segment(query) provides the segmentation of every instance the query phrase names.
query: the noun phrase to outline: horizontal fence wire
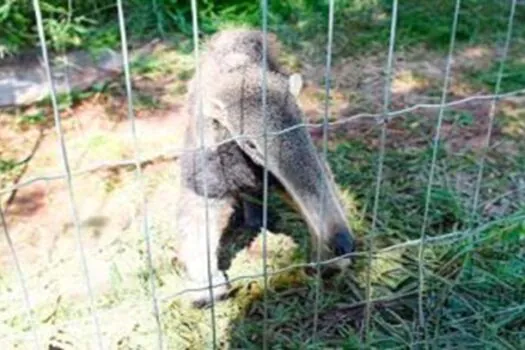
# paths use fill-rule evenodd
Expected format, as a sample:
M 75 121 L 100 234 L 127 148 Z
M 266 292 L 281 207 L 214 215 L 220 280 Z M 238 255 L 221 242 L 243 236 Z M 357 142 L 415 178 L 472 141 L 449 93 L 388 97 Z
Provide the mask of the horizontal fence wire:
M 511 224 L 521 223 L 525 218 L 525 214 L 512 216 L 514 217 L 503 220 L 493 220 L 472 230 L 469 229 L 456 231 L 445 234 L 439 236 L 427 237 L 425 243 L 426 247 L 433 247 L 456 244 L 459 242 L 468 240 L 475 236 L 475 243 L 481 243 L 491 237 L 481 237 L 480 233 L 502 224 L 503 222 Z M 374 253 L 374 257 L 379 257 L 383 254 L 393 252 L 393 251 L 419 247 L 421 239 L 415 239 L 377 249 Z M 185 288 L 173 293 L 158 296 L 159 302 L 170 303 L 176 298 L 188 293 L 208 290 L 210 286 L 206 285 L 205 286 L 193 288 Z M 268 278 L 276 275 L 298 269 L 313 268 L 317 267 L 317 262 L 305 262 L 303 263 L 291 264 L 285 267 L 273 270 L 268 272 Z M 352 252 L 335 258 L 323 260 L 318 263 L 321 265 L 329 265 L 335 263 L 340 260 L 352 257 L 367 257 L 368 252 Z M 260 273 L 244 274 L 230 279 L 229 283 L 239 282 L 245 280 L 251 280 L 262 277 Z M 77 325 L 88 321 L 91 316 L 78 319 L 56 323 L 55 327 L 61 327 L 67 325 Z M 26 339 L 30 336 L 25 332 L 18 332 L 2 339 L 13 340 Z M 143 309 L 149 308 L 150 298 L 136 298 L 136 304 L 144 304 Z M 525 309 L 525 304 L 504 309 L 499 312 L 503 313 Z M 378 302 L 396 298 L 403 297 L 403 295 L 393 295 L 392 297 L 384 298 L 371 298 L 370 302 Z M 109 309 L 99 311 L 100 315 L 108 314 L 116 310 L 121 310 L 121 306 Z M 349 307 L 358 306 L 362 306 L 366 304 L 366 300 L 350 304 Z M 214 286 L 222 286 L 228 282 L 214 284 Z M 475 318 L 477 316 L 466 316 L 465 319 Z
M 448 108 L 475 101 L 492 100 L 496 99 L 500 101 L 521 95 L 525 95 L 525 88 L 511 91 L 497 95 L 493 94 L 471 96 L 466 98 L 446 103 L 443 107 Z M 71 171 L 72 176 L 79 176 L 103 169 L 115 167 L 133 166 L 137 163 L 135 159 L 128 159 L 124 160 L 99 162 L 81 169 Z M 58 173 L 33 177 L 29 179 L 7 187 L 0 190 L 0 195 L 4 195 L 23 188 L 40 181 L 50 181 L 66 179 L 68 175 L 56 172 Z M 140 159 L 139 162 L 142 163 L 154 158 L 175 158 L 184 153 L 199 151 L 200 148 L 190 148 L 168 147 L 161 151 L 147 158 Z M 437 109 L 443 106 L 439 104 L 417 104 L 410 107 L 388 113 L 386 121 L 388 122 L 397 117 L 401 117 L 404 114 L 420 109 Z M 374 114 L 370 113 L 361 113 L 351 116 L 327 123 L 332 126 L 346 124 L 360 119 L 367 118 L 379 119 L 384 115 L 381 113 Z M 297 129 L 305 127 L 312 128 L 322 128 L 324 123 L 300 123 L 277 132 L 268 132 L 268 136 L 279 136 Z M 263 137 L 263 134 L 256 134 L 252 135 L 240 135 L 226 139 L 220 142 L 207 145 L 209 147 L 217 147 L 238 140 L 242 140 L 252 138 Z
M 439 246 L 452 244 L 475 237 L 483 231 L 501 224 L 503 220 L 495 220 L 483 225 L 479 226 L 475 229 L 471 230 L 464 230 L 452 232 L 438 236 L 430 237 L 425 237 L 425 246 Z M 420 246 L 422 239 L 414 239 L 382 248 L 375 251 L 373 255 L 378 257 L 383 254 L 397 250 L 411 248 Z M 271 276 L 296 269 L 311 268 L 316 268 L 317 262 L 310 262 L 308 263 L 302 263 L 292 264 L 285 267 L 268 272 L 268 275 Z M 333 258 L 320 261 L 319 265 L 328 265 L 333 264 L 340 260 L 353 257 L 366 257 L 369 252 L 352 252 Z M 202 291 L 208 287 L 198 287 L 200 288 L 187 289 L 159 298 L 162 300 L 168 300 L 184 294 L 190 291 Z M 235 282 L 247 279 L 252 279 L 261 277 L 261 273 L 257 274 L 251 274 L 241 275 L 231 279 L 230 282 Z M 525 214 L 523 215 L 517 215 L 510 219 L 505 219 L 504 223 L 518 223 L 525 219 Z M 489 239 L 488 238 L 478 238 L 475 242 L 480 243 Z M 214 285 L 216 286 L 225 285 L 225 283 Z
M 460 230 L 443 234 L 439 236 L 427 237 L 425 243 L 427 247 L 432 246 L 438 246 L 449 245 L 474 238 L 482 232 L 491 228 L 498 226 L 504 222 L 512 224 L 520 222 L 525 219 L 525 214 L 515 216 L 510 219 L 500 220 L 494 220 L 487 223 L 474 229 Z M 421 239 L 414 239 L 381 248 L 373 252 L 373 255 L 378 257 L 383 254 L 398 250 L 416 247 L 420 245 Z M 316 262 L 306 262 L 302 263 L 292 264 L 286 267 L 267 272 L 271 276 L 296 269 L 311 268 L 316 267 Z M 342 259 L 357 257 L 367 257 L 369 252 L 353 252 L 337 257 L 323 260 L 318 263 L 321 265 L 330 265 Z M 202 291 L 208 289 L 208 286 L 205 287 L 189 288 L 177 292 L 159 296 L 159 301 L 166 301 L 192 291 Z M 234 282 L 261 277 L 261 274 L 244 274 L 228 280 Z M 481 243 L 489 238 L 476 238 L 474 243 Z M 0 299 L 2 301 L 18 301 L 21 299 L 12 297 L 14 298 Z M 225 284 L 216 284 L 213 286 L 220 286 Z
M 426 237 L 425 244 L 427 247 L 449 245 L 474 238 L 474 243 L 482 243 L 491 237 L 483 237 L 475 238 L 482 232 L 498 226 L 503 223 L 514 224 L 519 223 L 525 219 L 525 214 L 522 215 L 516 215 L 509 219 L 501 220 L 494 220 L 473 229 L 460 230 L 451 232 L 438 236 Z M 378 257 L 383 254 L 398 250 L 419 247 L 421 239 L 414 239 L 380 248 L 373 252 L 373 257 Z M 268 275 L 271 276 L 296 269 L 315 268 L 317 263 L 315 262 L 307 262 L 301 263 L 291 264 L 285 267 L 268 272 Z M 333 258 L 320 261 L 319 265 L 329 265 L 343 259 L 355 257 L 367 257 L 369 252 L 359 252 L 355 252 L 349 253 Z M 159 301 L 166 301 L 192 291 L 202 291 L 208 289 L 208 286 L 202 287 L 184 289 L 177 292 L 159 296 Z M 228 281 L 235 282 L 247 279 L 252 279 L 263 276 L 260 273 L 258 274 L 248 274 L 240 275 Z M 217 286 L 225 285 L 226 282 L 219 284 L 213 284 Z M 20 299 L 14 298 L 6 299 L 14 301 Z

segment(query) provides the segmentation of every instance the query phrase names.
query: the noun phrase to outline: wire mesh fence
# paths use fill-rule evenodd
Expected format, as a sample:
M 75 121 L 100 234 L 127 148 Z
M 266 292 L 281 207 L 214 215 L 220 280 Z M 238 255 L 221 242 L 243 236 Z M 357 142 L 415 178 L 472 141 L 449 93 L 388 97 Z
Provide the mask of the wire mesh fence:
M 331 323 L 338 323 L 340 313 L 348 314 L 359 313 L 356 327 L 351 331 L 348 325 L 342 334 L 359 333 L 360 344 L 356 347 L 373 348 L 431 348 L 445 346 L 458 346 L 461 342 L 492 347 L 519 348 L 523 343 L 523 330 L 518 330 L 525 317 L 523 302 L 523 282 L 519 285 L 519 275 L 523 276 L 523 234 L 512 225 L 522 225 L 525 218 L 519 211 L 502 219 L 478 221 L 487 163 L 496 121 L 498 104 L 504 100 L 525 94 L 525 87 L 502 93 L 501 88 L 513 35 L 515 20 L 518 0 L 510 0 L 507 29 L 501 51 L 493 94 L 474 95 L 449 101 L 458 27 L 461 20 L 461 0 L 456 0 L 451 20 L 449 43 L 438 103 L 420 103 L 396 110 L 392 104 L 392 86 L 395 67 L 398 1 L 392 1 L 389 43 L 384 79 L 382 108 L 380 113 L 359 113 L 331 121 L 332 62 L 335 0 L 329 0 L 327 32 L 322 123 L 304 123 L 275 132 L 268 131 L 267 61 L 268 45 L 267 41 L 269 8 L 266 0 L 261 0 L 263 42 L 262 76 L 262 113 L 265 124 L 263 135 L 240 135 L 213 145 L 205 144 L 202 96 L 198 96 L 198 114 L 192 117 L 200 120 L 199 148 L 195 149 L 171 148 L 160 151 L 159 155 L 177 156 L 184 152 L 202 151 L 202 167 L 206 168 L 205 150 L 242 139 L 264 138 L 263 223 L 261 248 L 262 262 L 257 273 L 242 273 L 230 279 L 229 283 L 250 281 L 262 277 L 260 335 L 256 340 L 245 340 L 265 349 L 280 345 L 272 320 L 279 312 L 270 309 L 270 304 L 280 302 L 270 294 L 270 280 L 283 273 L 308 268 L 316 269 L 309 315 L 300 322 L 310 323 L 308 340 L 318 346 L 333 347 L 323 336 L 326 298 L 322 296 L 326 289 L 321 280 L 321 267 L 352 256 L 365 262 L 363 282 L 364 290 L 357 299 L 334 307 Z M 93 348 L 109 348 L 105 329 L 109 323 L 120 323 L 119 317 L 133 317 L 132 313 L 153 314 L 154 326 L 147 332 L 156 336 L 151 348 L 178 348 L 172 334 L 178 331 L 166 325 L 162 317 L 173 317 L 172 301 L 196 289 L 159 286 L 154 253 L 155 248 L 150 219 L 154 212 L 151 207 L 142 166 L 145 161 L 141 153 L 140 136 L 136 126 L 134 100 L 128 50 L 124 8 L 121 0 L 117 0 L 118 20 L 122 54 L 127 108 L 134 155 L 132 159 L 113 162 L 104 162 L 73 170 L 70 165 L 44 29 L 39 0 L 33 0 L 39 40 L 48 82 L 59 151 L 63 166 L 62 173 L 36 176 L 0 190 L 0 195 L 8 195 L 12 192 L 39 182 L 66 181 L 77 251 L 88 301 L 88 316 L 47 326 L 35 315 L 34 296 L 38 292 L 27 287 L 27 274 L 30 269 L 19 261 L 4 214 L 0 209 L 2 225 L 14 264 L 26 313 L 28 329 L 5 337 L 6 341 L 24 341 L 37 349 L 46 348 L 42 335 L 43 329 L 83 325 L 90 320 L 93 327 L 82 337 L 95 339 Z M 370 118 L 380 129 L 377 146 L 377 160 L 369 186 L 373 184 L 370 226 L 363 238 L 365 243 L 360 251 L 322 261 L 319 248 L 315 261 L 307 263 L 291 263 L 270 270 L 268 259 L 268 209 L 269 203 L 268 138 L 283 135 L 299 128 L 322 128 L 321 155 L 323 160 L 329 161 L 329 126 L 342 125 Z M 75 193 L 74 178 L 116 166 L 134 166 L 138 197 L 134 208 L 143 238 L 145 293 L 128 301 L 136 307 L 129 312 L 126 303 L 108 308 L 98 301 L 92 280 L 96 272 L 89 266 L 83 241 L 83 230 Z M 420 205 L 419 237 L 384 245 L 385 222 L 380 213 L 386 195 L 384 189 L 386 160 L 390 125 L 395 120 L 420 110 L 437 110 L 436 123 L 432 132 L 432 143 L 423 179 L 417 182 L 427 184 Z M 434 189 L 438 175 L 444 123 L 447 110 L 474 101 L 489 101 L 488 120 L 480 152 L 475 161 L 476 173 L 472 190 L 466 201 L 471 203 L 465 225 L 437 235 L 429 235 L 435 194 Z M 495 271 L 488 270 L 480 277 L 474 277 L 476 268 L 472 262 L 476 254 L 483 256 L 484 242 L 497 247 L 503 234 L 490 232 L 491 228 L 513 226 L 510 231 L 517 232 L 516 251 L 508 251 L 503 245 L 496 254 L 514 256 L 514 285 L 507 286 L 508 282 Z M 209 291 L 212 302 L 201 321 L 209 325 L 209 340 L 203 341 L 204 347 L 217 348 L 225 347 L 218 319 L 226 317 L 214 300 L 210 260 L 214 258 L 209 236 L 206 241 L 209 285 L 201 288 Z M 477 301 L 474 295 L 453 294 L 463 278 L 467 281 L 461 288 L 468 288 L 476 278 L 503 285 L 501 293 L 517 293 L 502 307 Z M 400 265 L 393 269 L 408 276 L 394 291 L 386 293 L 378 285 L 374 264 L 394 252 L 400 254 L 390 259 L 412 264 L 414 271 Z M 196 83 L 198 87 L 201 79 L 200 67 L 199 8 L 196 0 L 191 0 L 192 33 Z M 389 309 L 390 304 L 408 297 L 402 306 L 412 312 Z M 444 308 L 445 303 L 465 303 L 456 311 Z M 209 221 L 207 185 L 205 185 L 205 221 Z M 325 217 L 325 193 L 320 199 L 321 217 Z M 479 328 L 479 332 L 465 328 L 468 319 Z M 451 252 L 439 247 L 458 245 L 458 251 Z M 395 322 L 401 326 L 394 332 L 388 322 Z M 440 320 L 451 320 L 457 325 L 443 325 Z M 417 253 L 407 258 L 407 249 L 414 249 Z M 188 316 L 182 312 L 174 316 L 183 319 Z M 384 333 L 396 334 L 389 341 Z M 445 338 L 446 330 L 455 335 Z M 503 336 L 498 328 L 507 328 Z M 446 266 L 449 261 L 460 266 Z M 481 338 L 473 340 L 473 334 Z

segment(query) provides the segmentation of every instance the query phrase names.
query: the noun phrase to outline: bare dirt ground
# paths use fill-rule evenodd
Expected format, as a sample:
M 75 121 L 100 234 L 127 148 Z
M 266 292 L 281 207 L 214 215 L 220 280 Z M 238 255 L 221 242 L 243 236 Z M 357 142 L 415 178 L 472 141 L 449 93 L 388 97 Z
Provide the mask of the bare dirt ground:
M 0 197 L 10 235 L 40 321 L 55 317 L 62 299 L 86 302 L 84 278 L 79 260 L 75 223 L 72 216 L 69 190 L 65 180 L 46 180 L 41 177 L 64 174 L 57 135 L 53 126 L 51 109 L 44 107 L 47 122 L 34 126 L 21 125 L 17 116 L 12 113 L 0 113 L 0 158 L 22 160 L 35 147 L 34 155 L 22 170 L 5 173 L 1 179 L 2 193 Z M 140 232 L 140 221 L 134 219 L 141 210 L 141 193 L 136 181 L 133 166 L 106 166 L 96 171 L 90 171 L 74 177 L 72 183 L 75 202 L 78 212 L 82 242 L 89 265 L 93 289 L 98 296 L 115 289 L 115 280 L 144 270 L 144 247 Z M 131 125 L 126 118 L 127 105 L 124 95 L 96 94 L 61 113 L 69 163 L 73 173 L 101 164 L 132 159 L 134 154 Z M 175 80 L 180 86 L 180 76 L 173 73 L 135 84 L 136 89 L 159 99 L 160 104 L 136 107 L 136 125 L 143 159 L 180 147 L 181 134 L 185 120 L 183 96 L 170 90 L 154 89 Z M 334 88 L 332 94 L 331 119 L 338 120 L 360 113 L 379 113 L 382 109 L 384 79 L 382 71 L 386 57 L 364 57 L 337 63 L 333 70 Z M 419 103 L 438 103 L 446 58 L 418 51 L 398 55 L 392 87 L 392 99 L 388 109 L 397 110 Z M 148 212 L 151 216 L 156 266 L 169 266 L 174 253 L 169 241 L 170 225 L 177 185 L 176 159 L 165 159 L 144 166 L 148 200 Z M 454 151 L 483 148 L 489 121 L 490 100 L 470 102 L 456 107 L 471 118 L 467 126 L 460 129 L 453 127 L 458 120 L 444 120 L 443 137 Z M 429 144 L 438 109 L 413 111 L 414 120 L 405 115 L 389 123 L 388 147 L 408 147 Z M 487 94 L 491 91 L 466 83 L 462 74 L 467 67 L 487 68 L 495 57 L 489 49 L 474 47 L 463 51 L 455 60 L 450 98 L 457 100 L 476 94 Z M 299 100 L 309 123 L 322 121 L 324 88 L 321 84 L 324 68 L 304 64 L 302 72 L 307 83 Z M 23 311 L 23 306 L 10 249 L 3 238 L 0 244 L 0 260 L 2 305 L 13 302 Z M 377 144 L 377 122 L 371 118 L 364 118 L 330 128 L 332 140 L 347 138 L 369 138 L 370 144 Z M 499 104 L 498 110 L 510 115 L 523 116 L 525 103 L 522 99 L 506 100 Z M 6 319 L 0 333 L 6 335 L 20 328 L 9 312 L 2 312 Z M 504 129 L 497 126 L 493 134 L 495 144 L 503 133 L 523 136 L 524 128 Z M 7 191 L 11 186 L 40 178 L 12 193 Z M 155 236 L 156 224 L 167 227 L 167 234 Z M 132 244 L 143 247 L 129 254 L 123 254 Z M 320 129 L 311 129 L 317 143 L 320 139 Z M 516 149 L 510 141 L 504 141 L 510 152 Z M 35 107 L 19 112 L 25 115 L 31 114 Z M 407 128 L 407 120 L 415 124 Z

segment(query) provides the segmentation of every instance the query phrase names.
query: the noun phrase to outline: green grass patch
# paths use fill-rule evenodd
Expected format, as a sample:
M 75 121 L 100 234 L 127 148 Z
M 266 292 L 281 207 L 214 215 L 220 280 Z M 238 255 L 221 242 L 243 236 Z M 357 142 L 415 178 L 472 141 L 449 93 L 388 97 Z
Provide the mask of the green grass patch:
M 475 178 L 477 165 L 472 155 L 454 155 L 440 149 L 434 188 L 430 196 L 430 210 L 426 232 L 428 237 L 438 237 L 449 234 L 455 240 L 428 242 L 423 252 L 424 263 L 420 264 L 418 256 L 419 239 L 422 227 L 431 150 L 388 149 L 385 158 L 385 170 L 378 215 L 379 229 L 373 240 L 378 253 L 373 256 L 371 273 L 373 308 L 369 344 L 371 348 L 405 348 L 424 343 L 440 348 L 450 346 L 457 348 L 483 347 L 500 348 L 521 346 L 524 333 L 519 328 L 525 317 L 522 301 L 525 296 L 524 280 L 525 262 L 522 246 L 525 238 L 525 215 L 523 202 L 502 217 L 482 220 L 475 214 L 473 226 L 469 225 L 472 198 L 453 186 L 455 176 Z M 308 277 L 293 288 L 273 289 L 268 300 L 269 323 L 266 334 L 269 344 L 277 344 L 284 349 L 301 348 L 316 349 L 330 347 L 348 349 L 359 349 L 359 332 L 363 319 L 366 282 L 366 259 L 358 258 L 355 268 L 334 279 L 323 282 L 320 288 L 320 297 L 316 300 L 316 279 Z M 357 234 L 363 239 L 372 233 L 367 225 L 355 226 L 356 222 L 370 222 L 374 191 L 376 150 L 360 142 L 339 144 L 330 154 L 330 161 L 338 181 L 343 188 L 351 189 L 358 209 L 352 218 Z M 246 316 L 235 322 L 232 348 L 256 349 L 261 346 L 263 338 L 261 327 L 264 307 L 262 301 L 258 300 L 251 304 Z M 419 266 L 424 266 L 423 306 L 426 322 L 425 332 L 415 326 L 418 320 Z M 502 179 L 482 189 L 482 202 L 510 184 Z M 485 177 L 491 178 L 499 171 L 509 170 L 509 164 L 495 164 L 492 157 L 488 162 Z M 314 303 L 318 303 L 317 334 L 314 338 Z M 392 250 L 388 247 L 406 244 Z
M 435 347 L 474 348 L 521 348 L 525 337 L 523 330 L 525 290 L 524 272 L 525 208 L 517 193 L 502 196 L 514 204 L 496 215 L 484 213 L 488 203 L 499 205 L 495 199 L 512 187 L 513 174 L 525 173 L 524 159 L 503 157 L 494 150 L 487 159 L 478 215 L 471 216 L 473 186 L 478 167 L 476 154 L 454 154 L 440 147 L 426 230 L 429 240 L 422 251 L 423 261 L 419 262 L 419 239 L 423 222 L 431 148 L 388 148 L 385 154 L 384 178 L 381 190 L 377 232 L 370 231 L 377 166 L 377 149 L 363 142 L 338 142 L 329 152 L 329 160 L 342 191 L 352 228 L 361 241 L 371 238 L 376 251 L 371 258 L 371 295 L 373 299 L 368 344 L 371 349 L 402 348 L 425 343 Z M 269 344 L 284 349 L 303 348 L 314 349 L 331 347 L 349 349 L 358 348 L 365 307 L 368 263 L 366 255 L 357 256 L 354 267 L 319 284 L 312 269 L 295 268 L 270 276 L 267 305 L 268 319 L 266 336 Z M 134 224 L 102 251 L 112 260 L 107 267 L 111 285 L 96 298 L 104 328 L 104 337 L 124 346 L 150 348 L 155 346 L 156 332 L 151 311 L 147 258 L 140 224 Z M 216 322 L 218 341 L 228 348 L 259 349 L 262 344 L 264 311 L 262 277 L 255 277 L 262 272 L 261 235 L 231 232 L 227 255 L 233 258 L 228 274 L 238 292 L 234 297 L 216 304 Z M 306 261 L 309 241 L 305 223 L 299 215 L 272 196 L 270 202 L 275 217 L 274 228 L 268 236 L 268 272 Z M 210 346 L 211 323 L 209 310 L 194 310 L 176 296 L 161 303 L 161 319 L 166 345 L 175 348 L 206 348 Z M 169 262 L 174 235 L 170 230 L 173 210 L 168 203 L 159 207 L 151 202 L 150 230 L 155 248 L 155 278 L 159 295 L 167 296 L 184 289 L 185 281 L 178 267 Z M 77 345 L 90 339 L 77 332 L 91 332 L 87 303 L 62 298 L 51 302 L 41 302 L 35 307 L 43 330 L 65 322 L 76 322 Z M 29 325 L 21 310 L 3 302 L 4 328 L 13 331 L 27 331 Z M 416 327 L 418 320 L 419 267 L 424 268 L 422 304 L 425 318 L 425 331 Z M 99 137 L 89 140 L 99 145 L 105 144 Z
M 41 6 L 44 18 L 44 27 L 49 45 L 56 50 L 78 47 L 93 49 L 106 46 L 115 47 L 120 43 L 117 18 L 116 4 L 100 0 L 74 4 L 72 9 L 67 9 L 67 3 L 50 0 L 41 0 Z M 336 1 L 335 23 L 334 34 L 335 55 L 350 55 L 375 49 L 384 50 L 388 44 L 390 28 L 392 2 L 384 0 L 365 1 L 355 0 L 351 1 Z M 192 49 L 191 42 L 180 38 L 192 38 L 191 4 L 172 0 L 133 1 L 125 3 L 125 10 L 127 32 L 131 39 L 143 40 L 155 37 L 171 38 L 188 50 Z M 286 43 L 302 49 L 306 54 L 314 52 L 322 58 L 318 44 L 325 45 L 328 19 L 328 2 L 297 0 L 286 2 L 271 0 L 269 4 L 268 18 L 270 30 L 277 32 Z M 448 47 L 455 0 L 442 0 L 431 2 L 409 0 L 399 2 L 396 44 L 398 48 L 422 44 L 435 49 L 444 49 Z M 492 43 L 505 35 L 511 2 L 492 0 L 486 1 L 462 0 L 457 36 L 457 41 L 469 43 Z M 234 26 L 261 26 L 261 10 L 258 2 L 224 0 L 220 1 L 204 1 L 199 3 L 199 31 L 204 34 L 211 34 L 223 28 Z M 0 38 L 0 48 L 4 54 L 15 53 L 26 47 L 35 45 L 37 41 L 34 13 L 30 3 L 8 0 L 0 9 L 0 24 L 6 34 Z M 517 6 L 515 23 L 525 22 L 525 10 Z M 520 37 L 524 29 L 515 25 L 515 36 Z
M 501 70 L 501 80 L 500 93 L 504 93 L 517 90 L 522 90 L 525 86 L 525 63 L 517 60 L 509 59 L 504 65 L 502 71 L 500 62 L 496 62 L 486 71 L 472 71 L 468 73 L 468 76 L 474 83 L 484 87 L 490 91 L 494 91 L 497 83 L 500 72 Z

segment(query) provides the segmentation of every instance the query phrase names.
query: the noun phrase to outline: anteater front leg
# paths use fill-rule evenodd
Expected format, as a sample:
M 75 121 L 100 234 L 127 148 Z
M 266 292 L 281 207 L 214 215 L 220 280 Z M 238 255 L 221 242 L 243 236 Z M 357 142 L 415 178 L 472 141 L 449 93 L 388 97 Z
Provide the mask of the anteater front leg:
M 203 306 L 211 302 L 211 298 L 208 286 L 210 276 L 213 287 L 213 300 L 219 300 L 225 297 L 229 288 L 226 277 L 218 268 L 218 254 L 219 242 L 224 230 L 228 224 L 229 219 L 233 215 L 235 200 L 230 197 L 208 199 L 208 222 L 206 222 L 206 209 L 204 197 L 197 194 L 190 189 L 183 188 L 180 205 L 178 225 L 179 247 L 178 258 L 185 268 L 189 283 L 189 288 L 200 288 L 201 290 L 188 292 L 187 297 L 195 306 Z
M 237 199 L 230 190 L 230 185 L 224 170 L 224 161 L 221 151 L 213 150 L 205 150 L 203 161 L 201 152 L 192 152 L 185 154 L 181 157 L 181 185 L 177 218 L 177 228 L 179 248 L 178 257 L 180 262 L 184 265 L 191 288 L 199 288 L 209 286 L 209 276 L 213 285 L 220 284 L 213 288 L 213 299 L 217 300 L 225 297 L 229 288 L 225 277 L 218 267 L 218 250 L 221 237 L 227 227 L 234 212 Z M 208 288 L 197 292 L 190 292 L 186 296 L 197 306 L 209 303 L 211 299 Z

